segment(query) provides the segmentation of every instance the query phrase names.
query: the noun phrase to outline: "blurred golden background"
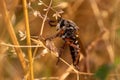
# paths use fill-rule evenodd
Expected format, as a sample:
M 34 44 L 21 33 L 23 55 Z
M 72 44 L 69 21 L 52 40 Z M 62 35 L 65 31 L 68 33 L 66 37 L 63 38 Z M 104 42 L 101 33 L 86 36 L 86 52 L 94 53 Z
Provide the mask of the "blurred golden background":
M 120 80 L 120 67 L 119 63 L 120 51 L 120 20 L 120 0 L 53 0 L 52 7 L 57 11 L 63 10 L 64 12 L 62 15 L 63 18 L 69 19 L 75 22 L 79 27 L 79 37 L 85 47 L 86 51 L 88 55 L 88 59 L 90 71 L 91 73 L 95 73 L 102 65 L 112 63 L 116 65 L 112 71 L 108 74 L 118 74 L 117 75 L 109 76 L 105 79 L 108 80 Z M 1 43 L 12 44 L 12 42 L 6 27 L 4 26 L 7 26 L 4 20 L 4 16 L 2 12 L 4 8 L 1 5 L 0 8 L 0 80 L 23 80 L 24 72 L 22 69 L 21 64 L 18 59 L 17 55 L 12 47 L 5 46 L 1 44 Z M 35 59 L 33 64 L 34 68 L 34 77 L 39 80 L 44 80 L 44 78 L 45 77 L 50 77 L 57 78 L 52 80 L 58 80 L 65 73 L 68 68 L 66 64 L 61 61 L 56 65 L 57 60 L 56 56 L 55 56 L 50 53 L 46 54 L 45 56 L 41 56 L 43 48 L 39 48 L 36 54 L 37 58 Z M 22 1 L 20 0 L 3 0 L 6 4 L 9 16 L 9 20 L 10 19 L 17 37 L 18 42 L 22 45 L 26 45 L 26 40 L 21 41 L 19 35 L 19 31 L 21 31 L 25 32 L 25 26 L 23 10 Z M 30 32 L 31 36 L 38 36 L 40 33 L 42 23 L 43 19 L 40 18 L 33 15 L 34 14 L 31 9 L 27 9 L 29 10 L 28 14 L 29 16 Z M 43 5 L 38 5 L 39 1 L 40 0 L 30 0 L 32 1 L 27 0 L 28 3 L 31 2 L 31 7 L 35 10 L 39 11 L 42 15 L 46 15 L 44 9 L 48 8 Z M 50 27 L 47 21 L 45 23 L 42 36 L 46 38 L 56 33 L 56 31 L 55 27 Z M 72 61 L 68 46 L 66 48 L 63 55 L 62 53 L 62 58 L 67 62 L 72 65 Z M 60 38 L 57 38 L 53 40 L 55 44 L 58 49 L 62 46 L 63 42 Z M 75 73 L 70 73 L 66 78 L 65 80 L 77 80 L 76 75 Z M 99 80 L 90 75 L 86 79 L 84 75 L 80 75 L 80 80 Z M 55 12 L 51 10 L 50 10 L 48 14 L 48 18 L 55 19 L 52 17 Z M 22 48 L 22 50 L 27 60 L 27 53 L 26 48 Z M 47 5 L 49 5 L 50 1 L 51 0 L 41 0 Z M 0 6 L 2 3 L 2 0 L 0 0 Z M 45 80 L 51 80 L 51 79 L 46 78 Z M 33 52 L 35 48 L 32 48 Z M 36 43 L 32 43 L 33 45 Z

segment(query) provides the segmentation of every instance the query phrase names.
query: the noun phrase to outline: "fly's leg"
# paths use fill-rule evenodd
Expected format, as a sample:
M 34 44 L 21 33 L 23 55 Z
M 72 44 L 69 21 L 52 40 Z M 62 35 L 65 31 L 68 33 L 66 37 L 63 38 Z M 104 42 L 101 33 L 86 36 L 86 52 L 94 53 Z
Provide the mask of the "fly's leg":
M 49 20 L 48 22 L 51 27 L 55 27 L 56 25 L 56 21 L 52 20 Z
M 74 60 L 73 64 L 78 71 L 79 69 L 79 65 L 78 67 L 80 57 L 80 53 L 78 52 L 76 56 L 75 61 Z
M 61 48 L 60 48 L 58 56 L 58 59 L 56 63 L 57 65 L 63 52 L 66 45 L 66 41 Z
M 62 30 L 60 31 L 56 34 L 50 37 L 45 39 L 45 42 L 47 40 L 51 40 L 57 37 L 60 37 L 63 33 L 65 31 Z
M 73 61 L 73 65 L 78 65 L 80 57 L 80 48 L 76 46 L 78 45 L 71 43 L 69 44 L 71 48 L 70 49 L 70 50 L 72 54 L 70 55 L 74 55 L 73 58 L 74 58 Z
M 78 51 L 77 53 L 77 49 L 72 46 L 70 46 L 70 50 L 72 58 L 73 64 L 78 71 L 79 69 L 79 65 L 78 67 L 80 55 Z
M 73 65 L 78 65 L 80 56 L 79 51 L 76 56 L 75 54 L 76 58 L 75 56 L 75 62 L 74 60 Z

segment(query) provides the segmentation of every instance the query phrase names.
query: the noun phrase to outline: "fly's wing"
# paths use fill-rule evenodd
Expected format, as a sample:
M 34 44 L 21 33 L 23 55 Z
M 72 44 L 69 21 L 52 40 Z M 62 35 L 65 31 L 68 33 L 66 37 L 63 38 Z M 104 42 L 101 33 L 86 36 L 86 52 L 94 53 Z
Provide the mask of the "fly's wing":
M 77 37 L 78 43 L 79 41 L 80 51 L 85 58 L 87 55 L 84 47 L 79 37 Z
M 84 57 L 88 56 L 87 55 L 84 47 L 82 43 L 82 42 L 78 36 L 76 36 L 77 41 L 78 40 L 80 48 L 80 50 Z M 71 26 L 73 26 L 76 31 L 75 30 L 75 34 L 78 34 L 79 28 L 73 21 L 69 20 L 67 21 L 69 22 Z
M 75 29 L 77 32 L 79 29 L 79 28 L 73 21 L 69 20 L 68 21 L 72 27 L 73 25 Z

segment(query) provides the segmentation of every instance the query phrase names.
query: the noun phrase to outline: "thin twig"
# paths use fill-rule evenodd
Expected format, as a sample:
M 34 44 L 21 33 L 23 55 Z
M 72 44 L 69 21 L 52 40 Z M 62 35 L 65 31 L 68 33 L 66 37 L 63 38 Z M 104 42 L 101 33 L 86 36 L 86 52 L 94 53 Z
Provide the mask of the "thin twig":
M 72 68 L 70 67 L 63 73 L 65 74 L 62 74 L 59 80 L 65 80 L 68 75 L 69 75 L 72 70 Z
M 58 52 L 54 51 L 52 51 L 45 45 L 45 42 L 41 42 L 39 39 L 39 41 L 35 39 L 33 39 L 31 38 L 32 41 L 36 43 L 36 42 L 46 49 L 51 51 L 52 54 L 57 57 L 58 57 L 57 53 L 58 55 Z M 67 65 L 73 69 L 71 70 L 74 70 L 77 74 L 78 71 L 71 65 L 67 63 L 64 59 L 60 58 L 59 59 Z M 52 42 L 48 42 L 51 43 L 52 45 Z
M 76 73 L 78 73 L 80 72 L 76 70 L 73 66 L 73 65 L 68 64 L 64 59 L 60 58 L 59 59 L 68 66 L 70 67 L 65 71 L 67 72 L 63 74 L 60 78 L 60 80 L 65 80 L 65 78 L 68 78 L 66 77 L 70 74 L 70 70 L 71 72 L 72 70 Z M 36 42 L 40 44 L 46 49 L 51 51 L 51 52 L 54 56 L 58 57 L 57 53 L 58 54 L 59 53 L 55 51 L 57 50 L 52 50 L 48 48 L 48 47 L 44 45 L 44 42 L 41 42 L 39 39 L 39 41 L 31 38 L 31 40 L 35 42 L 36 44 Z M 48 42 L 52 44 L 54 42 Z M 55 47 L 56 46 L 51 46 L 54 47 Z M 54 48 L 54 49 L 55 49 L 56 48 Z M 77 74 L 77 75 L 78 75 L 79 74 Z M 78 78 L 79 78 L 79 77 L 78 76 Z
M 65 78 L 55 77 L 41 77 L 43 78 L 39 78 L 37 79 L 44 80 L 48 79 L 53 80 L 51 79 L 60 80 L 65 80 Z M 78 75 L 85 75 L 94 76 L 94 73 L 91 73 L 79 72 Z M 120 74 L 112 74 L 108 75 L 108 77 L 119 76 L 120 76 Z M 68 73 L 74 73 L 77 74 L 74 72 L 69 72 L 72 70 L 69 70 L 67 74 L 66 72 L 66 76 Z M 67 70 L 70 69 L 69 67 Z M 64 75 L 63 74 L 63 76 L 64 76 Z M 79 80 L 80 80 L 80 79 L 79 78 Z
M 69 66 L 69 67 L 66 72 L 67 73 L 65 73 L 61 76 L 59 80 L 63 80 L 69 75 L 71 70 L 73 70 L 77 73 L 79 72 L 75 69 L 74 68 L 73 66 L 67 63 L 64 59 L 60 58 L 59 58 L 62 62 Z M 59 56 L 57 55 L 58 53 L 54 51 L 50 50 L 53 55 L 57 57 Z M 43 47 L 49 50 L 49 48 L 48 48 L 41 42 L 39 42 L 43 44 L 40 44 L 44 46 Z M 36 40 L 31 39 L 34 41 Z M 50 42 L 51 44 L 53 43 L 51 42 Z M 69 71 L 69 72 L 68 73 L 68 71 Z
M 99 27 L 101 32 L 105 30 L 103 29 L 106 29 L 103 21 L 102 18 L 100 11 L 97 4 L 95 0 L 90 0 L 90 3 L 95 16 L 98 24 L 98 28 Z
M 94 73 L 90 73 L 82 72 L 78 72 L 79 75 L 85 75 L 94 76 L 96 74 Z M 108 75 L 109 77 L 116 76 L 120 76 L 120 74 L 112 74 L 112 73 Z M 75 73 L 76 75 L 76 72 L 69 72 L 71 73 Z
M 58 12 L 52 7 L 50 7 L 51 10 L 55 12 Z M 42 0 L 42 2 L 45 7 L 49 7 L 50 6 L 46 5 Z
M 43 80 L 48 80 L 46 79 L 51 80 L 59 80 L 59 77 L 43 77 L 38 79 Z
M 39 11 L 39 14 L 38 11 L 35 11 L 32 6 L 31 8 L 31 5 L 28 5 L 28 8 L 32 10 L 33 14 L 36 12 L 39 18 L 40 16 L 41 19 L 45 19 L 44 18 Z
M 78 72 L 77 74 L 82 75 L 87 75 L 91 76 L 95 74 L 94 73 L 90 73 L 84 72 Z M 71 73 L 75 73 L 76 74 L 76 72 L 69 72 Z
M 44 25 L 47 18 L 48 13 L 52 4 L 52 0 L 51 0 L 46 12 L 45 16 L 42 23 L 41 30 L 39 36 L 42 36 L 43 32 Z
M 43 21 L 42 23 L 40 32 L 39 37 L 42 37 L 44 27 L 46 19 L 47 19 L 47 16 L 51 7 L 52 3 L 52 0 L 51 0 L 49 5 L 45 14 L 45 18 L 44 16 Z M 33 57 L 35 57 L 36 53 L 37 53 L 38 47 L 36 47 L 33 53 Z
M 23 5 L 24 13 L 25 21 L 26 33 L 27 45 L 31 46 L 29 45 L 31 45 L 30 35 L 29 22 L 28 15 L 27 4 L 26 0 L 23 0 Z M 29 63 L 29 67 L 30 73 L 29 74 L 30 80 L 34 80 L 33 66 L 32 53 L 31 47 L 28 47 L 28 51 Z
M 79 72 L 76 73 L 77 77 L 77 80 L 80 80 L 79 73 Z
M 93 73 L 89 73 L 83 72 L 73 71 L 75 72 L 72 71 L 73 69 L 72 65 L 69 65 L 66 61 L 61 58 L 60 60 L 62 60 L 62 62 L 63 62 L 69 66 L 69 67 L 61 77 L 59 77 L 59 80 L 63 80 L 71 73 L 75 73 L 76 74 L 77 72 L 77 75 L 86 75 L 93 76 L 95 74 Z M 42 43 L 42 42 L 34 39 L 30 39 L 33 41 L 38 43 L 42 45 L 42 47 L 49 49 Z M 112 76 L 110 77 L 115 76 L 120 76 L 120 74 L 109 74 L 109 76 Z M 57 79 L 57 77 L 50 77 L 50 79 Z M 56 53 L 55 52 L 51 52 L 56 56 L 57 57 Z M 47 78 L 45 77 L 41 78 L 39 78 L 43 80 Z M 8 47 L 13 47 L 14 45 L 10 46 Z M 71 66 L 71 67 L 70 68 L 70 66 Z
M 1 46 L 14 47 L 14 48 L 17 47 L 21 48 L 25 48 L 32 47 L 30 48 L 37 47 L 43 47 L 40 45 L 29 45 L 31 46 L 26 45 L 22 45 L 18 46 L 20 45 L 15 45 L 3 43 L 0 43 Z

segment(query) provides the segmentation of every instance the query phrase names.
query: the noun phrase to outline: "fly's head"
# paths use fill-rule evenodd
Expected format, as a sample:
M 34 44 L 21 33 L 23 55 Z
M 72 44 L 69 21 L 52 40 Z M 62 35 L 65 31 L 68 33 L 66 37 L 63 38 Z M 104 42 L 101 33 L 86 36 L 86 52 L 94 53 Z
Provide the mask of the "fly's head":
M 58 31 L 62 30 L 71 29 L 77 31 L 79 28 L 73 21 L 64 19 L 65 18 L 59 17 L 58 16 L 57 20 L 53 21 L 54 20 L 50 20 L 49 23 L 50 26 L 54 26 L 55 27 L 56 25 L 56 30 Z
M 64 25 L 64 20 L 60 17 L 58 17 L 57 20 L 49 20 L 49 25 L 52 27 L 56 27 L 57 31 L 62 29 Z
M 64 29 L 62 30 L 64 30 L 66 26 L 65 25 L 65 20 L 63 18 L 59 17 L 57 21 L 57 23 L 56 27 L 57 31 Z

